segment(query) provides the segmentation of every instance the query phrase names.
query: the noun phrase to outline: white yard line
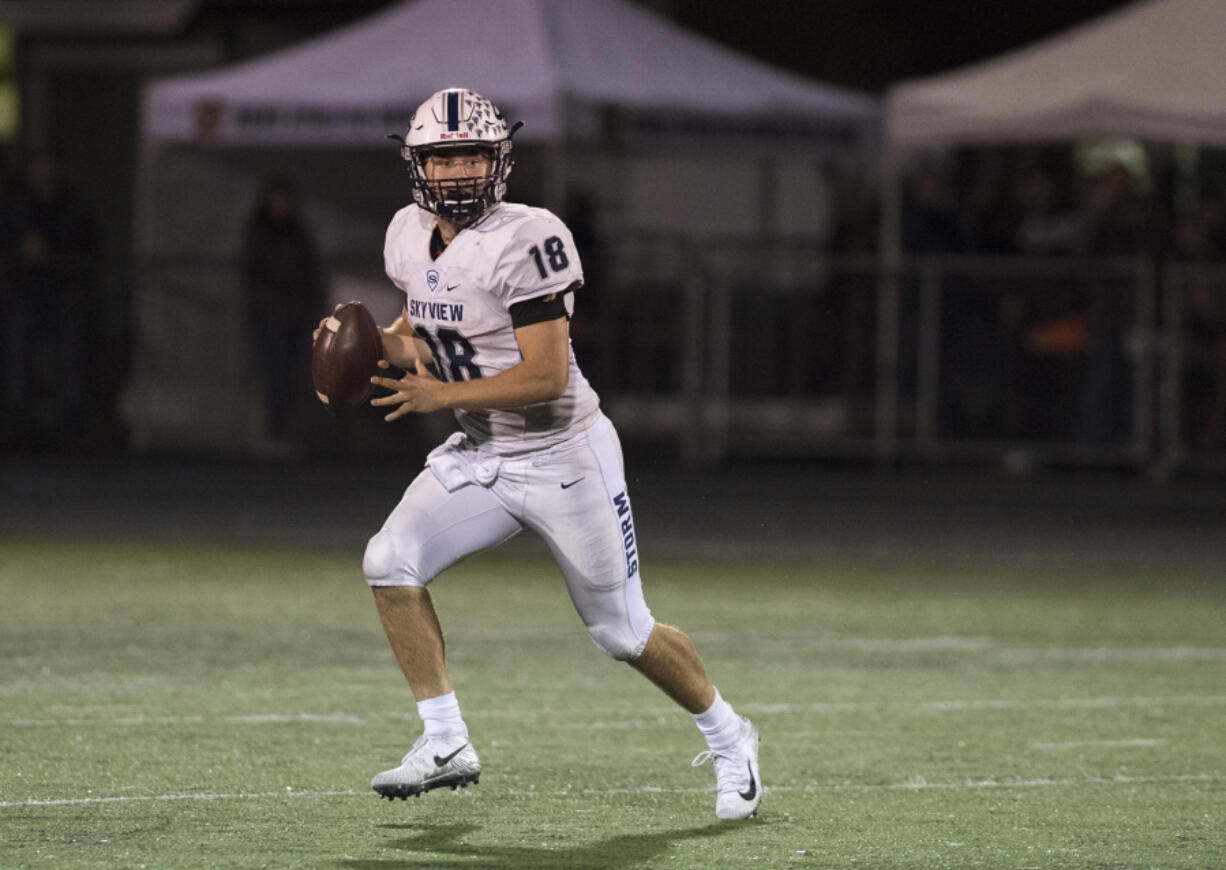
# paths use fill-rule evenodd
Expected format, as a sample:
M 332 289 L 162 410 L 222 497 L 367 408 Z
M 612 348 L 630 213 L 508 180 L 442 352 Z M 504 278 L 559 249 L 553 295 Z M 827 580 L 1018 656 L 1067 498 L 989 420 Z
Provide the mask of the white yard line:
M 796 786 L 766 786 L 763 791 L 774 793 L 801 793 L 946 790 L 952 791 L 1107 785 L 1214 783 L 1226 781 L 1226 775 L 1218 772 L 1180 775 L 1143 777 L 1126 776 L 1069 778 L 1065 779 L 988 779 L 957 782 L 930 782 L 919 775 L 900 782 L 881 784 L 843 784 Z M 134 802 L 149 802 L 286 799 L 348 797 L 375 798 L 374 792 L 349 790 L 293 790 L 288 788 L 283 791 L 110 796 L 54 799 L 29 799 L 0 802 L 0 808 L 83 805 Z M 667 788 L 648 786 L 631 788 L 593 789 L 505 789 L 494 786 L 484 790 L 515 797 L 564 797 L 575 795 L 607 796 L 629 794 L 703 794 L 713 791 L 714 787 Z M 474 789 L 458 794 L 475 794 Z
M 320 791 L 287 789 L 283 791 L 255 793 L 194 793 L 151 795 L 138 795 L 52 799 L 29 799 L 18 801 L 0 801 L 0 808 L 19 807 L 80 805 L 135 802 L 166 802 L 184 800 L 209 801 L 214 800 L 288 798 L 350 796 L 369 793 L 350 790 L 328 790 Z
M 823 714 L 869 712 L 891 709 L 912 709 L 954 713 L 964 711 L 1090 709 L 1131 707 L 1157 708 L 1165 706 L 1226 706 L 1226 695 L 1183 695 L 1179 696 L 1112 696 L 1084 698 L 920 700 L 908 701 L 741 704 L 737 707 L 744 713 L 766 715 L 801 713 Z M 212 722 L 234 725 L 269 725 L 305 723 L 350 725 L 389 720 L 416 721 L 416 715 L 405 712 L 385 712 L 363 715 L 339 711 L 327 713 L 269 713 L 219 717 L 126 715 L 112 717 L 71 715 L 89 710 L 67 710 L 65 718 L 14 718 L 2 724 L 15 728 L 68 726 L 73 727 L 96 727 L 100 725 L 147 726 L 197 725 Z M 561 723 L 557 727 L 592 730 L 655 727 L 676 715 L 676 707 L 657 706 L 639 710 L 641 717 Z M 498 710 L 476 710 L 467 715 L 473 719 L 536 719 L 554 715 L 549 711 L 531 711 L 510 708 Z
M 244 716 L 228 717 L 225 722 L 232 724 L 281 724 L 293 722 L 308 722 L 354 724 L 359 724 L 364 720 L 356 715 L 337 712 L 329 714 L 311 714 L 307 713 L 291 714 L 280 714 L 274 713 Z
M 1157 707 L 1169 704 L 1212 706 L 1226 704 L 1226 695 L 1185 695 L 1164 697 L 1146 696 L 1110 696 L 1104 697 L 1024 700 L 1018 699 L 943 701 L 917 702 L 919 706 L 926 706 L 938 711 L 950 711 L 992 709 L 1082 709 L 1124 707 Z
M 771 633 L 754 639 L 758 645 L 783 646 L 794 652 L 843 652 L 898 655 L 924 655 L 936 653 L 968 654 L 998 657 L 1011 662 L 1045 660 L 1056 660 L 1140 662 L 1226 661 L 1226 648 L 1183 645 L 1169 646 L 1108 647 L 1012 646 L 1001 643 L 989 636 L 950 636 L 884 637 L 830 634 L 817 634 L 795 631 Z M 746 643 L 746 635 L 739 632 L 694 632 L 694 638 L 705 645 L 724 644 L 735 646 Z
M 1169 662 L 1226 661 L 1226 648 L 1179 646 L 1175 647 L 1099 648 L 1069 648 L 1051 647 L 1023 648 L 1000 648 L 992 651 L 1008 662 L 1030 662 L 1042 660 L 1063 660 L 1101 662 L 1128 662 L 1132 663 Z
M 1153 747 L 1163 745 L 1168 741 L 1164 739 L 1133 738 L 1129 739 L 1113 739 L 1091 740 L 1056 742 L 1031 742 L 1031 747 L 1035 749 L 1052 749 L 1056 750 L 1095 747 Z

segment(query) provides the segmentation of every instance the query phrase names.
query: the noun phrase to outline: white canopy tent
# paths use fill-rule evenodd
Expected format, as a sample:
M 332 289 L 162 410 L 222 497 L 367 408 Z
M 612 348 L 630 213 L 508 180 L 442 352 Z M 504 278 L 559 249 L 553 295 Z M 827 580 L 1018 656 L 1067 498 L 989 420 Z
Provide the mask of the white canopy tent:
M 901 82 L 887 90 L 884 119 L 886 178 L 883 188 L 883 251 L 896 250 L 899 201 L 899 174 L 906 159 L 917 151 L 955 146 L 1068 141 L 1091 136 L 1125 136 L 1157 141 L 1226 146 L 1226 9 L 1221 0 L 1143 0 L 1036 43 L 971 66 L 927 78 Z
M 1226 6 L 1219 0 L 1144 0 L 1032 45 L 968 67 L 932 77 L 899 83 L 888 91 L 886 103 L 886 140 L 891 153 L 959 144 L 991 144 L 1067 140 L 1096 135 L 1126 135 L 1154 140 L 1226 145 Z
M 799 234 L 816 232 L 821 220 L 821 161 L 835 159 L 872 167 L 879 149 L 880 105 L 875 97 L 807 80 L 703 39 L 623 0 L 408 0 L 350 25 L 279 52 L 221 69 L 152 81 L 142 94 L 143 175 L 138 196 L 138 255 L 147 268 L 137 287 L 138 348 L 128 416 L 137 446 L 155 446 L 169 439 L 234 447 L 246 439 L 242 393 L 242 354 L 222 372 L 200 372 L 186 361 L 197 351 L 160 337 L 167 322 L 206 316 L 229 321 L 200 329 L 237 336 L 238 287 L 226 267 L 237 248 L 243 213 L 264 175 L 287 170 L 298 179 L 311 223 L 329 253 L 363 252 L 376 267 L 387 218 L 409 198 L 407 181 L 398 183 L 399 159 L 386 134 L 402 132 L 413 109 L 432 92 L 447 86 L 468 86 L 492 98 L 511 119 L 527 122 L 515 140 L 524 146 L 510 189 L 535 180 L 547 206 L 560 210 L 567 187 L 582 185 L 616 217 L 617 229 L 683 229 L 715 235 L 763 231 L 763 215 Z M 174 405 L 161 385 L 189 379 L 201 392 L 218 394 L 206 415 L 194 399 Z M 354 286 L 351 275 L 333 275 L 333 294 L 378 297 L 387 284 Z M 202 337 L 197 352 L 217 355 Z
M 549 148 L 543 204 L 559 209 L 573 169 L 566 159 L 579 150 L 599 151 L 606 139 L 616 139 L 622 155 L 638 146 L 684 154 L 686 166 L 698 166 L 720 150 L 758 185 L 762 172 L 745 157 L 789 155 L 793 162 L 836 158 L 874 165 L 880 139 L 880 104 L 876 97 L 811 81 L 768 65 L 686 31 L 623 0 L 407 0 L 356 23 L 271 55 L 217 70 L 151 81 L 143 93 L 142 128 L 147 167 L 168 151 L 226 152 L 227 166 L 278 162 L 249 153 L 257 149 L 294 155 L 280 164 L 288 167 L 306 151 L 343 153 L 353 167 L 353 151 L 389 156 L 388 171 L 396 166 L 387 134 L 402 132 L 414 107 L 439 88 L 462 85 L 489 95 L 512 120 L 525 120 L 516 142 Z M 170 209 L 158 200 L 153 180 L 146 177 L 138 244 L 140 250 L 182 249 L 185 235 L 220 240 L 225 231 L 176 233 L 174 210 L 181 205 L 182 188 L 172 191 Z M 697 224 L 721 212 L 707 202 L 695 202 L 692 216 Z M 751 223 L 760 212 L 751 202 L 740 209 L 740 220 Z M 604 166 L 604 187 L 625 191 L 625 179 L 612 179 Z M 797 187 L 790 177 L 775 183 L 785 197 Z M 795 207 L 787 217 L 804 219 L 815 210 Z M 648 206 L 643 215 L 661 216 L 660 209 Z M 350 170 L 351 183 L 361 183 L 361 174 Z
M 693 114 L 816 121 L 873 130 L 878 118 L 878 101 L 868 96 L 820 84 L 762 63 L 686 31 L 621 0 L 420 0 L 402 3 L 335 32 L 273 55 L 219 70 L 153 82 L 145 95 L 144 128 L 147 137 L 163 142 L 210 142 L 220 144 L 380 144 L 384 134 L 402 124 L 414 107 L 436 89 L 460 84 L 491 96 L 505 110 L 531 120 L 521 133 L 525 141 L 574 138 L 572 109 L 608 106 L 640 110 L 671 109 Z
M 897 357 L 890 354 L 896 348 L 902 176 L 907 160 L 920 151 L 956 146 L 1056 142 L 1096 136 L 1131 137 L 1152 141 L 1226 146 L 1226 5 L 1220 0 L 1142 0 L 1059 34 L 989 60 L 932 77 L 902 82 L 888 89 L 885 106 L 881 236 L 882 288 L 879 334 L 878 453 L 892 456 L 897 442 Z

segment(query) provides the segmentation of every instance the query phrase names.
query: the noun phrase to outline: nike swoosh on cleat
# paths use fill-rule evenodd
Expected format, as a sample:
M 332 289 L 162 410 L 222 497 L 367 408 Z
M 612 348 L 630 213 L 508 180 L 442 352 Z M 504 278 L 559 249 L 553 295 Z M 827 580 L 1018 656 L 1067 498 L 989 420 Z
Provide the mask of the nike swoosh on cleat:
M 752 801 L 757 793 L 757 787 L 752 768 L 747 760 L 747 766 L 749 774 L 750 780 L 749 786 L 747 790 L 742 792 L 738 792 L 739 796 L 746 801 Z
M 466 743 L 445 757 L 441 757 L 436 754 L 433 759 L 437 767 L 443 767 L 457 756 L 468 744 Z
M 585 477 L 581 477 L 569 483 L 560 483 L 560 487 L 563 489 L 567 489 L 577 484 L 586 478 Z

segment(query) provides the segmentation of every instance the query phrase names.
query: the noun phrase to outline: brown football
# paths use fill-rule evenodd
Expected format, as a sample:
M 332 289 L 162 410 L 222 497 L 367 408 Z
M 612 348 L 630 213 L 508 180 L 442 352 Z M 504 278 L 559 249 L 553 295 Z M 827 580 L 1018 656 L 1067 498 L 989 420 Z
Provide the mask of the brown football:
M 379 372 L 377 364 L 384 354 L 380 331 L 373 317 L 361 303 L 354 301 L 338 307 L 326 320 L 313 344 L 312 377 L 317 396 L 333 416 L 340 417 L 350 414 L 367 402 L 375 389 L 369 378 Z

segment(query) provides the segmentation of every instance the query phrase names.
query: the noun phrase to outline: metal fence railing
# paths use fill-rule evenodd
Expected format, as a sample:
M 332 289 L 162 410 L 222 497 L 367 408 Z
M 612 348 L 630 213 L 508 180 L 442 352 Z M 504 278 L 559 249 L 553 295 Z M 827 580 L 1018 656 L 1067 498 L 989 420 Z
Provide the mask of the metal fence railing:
M 799 243 L 704 243 L 658 235 L 622 237 L 593 259 L 571 331 L 577 355 L 625 437 L 669 440 L 688 465 L 715 464 L 730 456 L 776 454 L 903 459 L 1000 461 L 1018 467 L 1051 462 L 1131 466 L 1160 475 L 1183 470 L 1226 470 L 1226 264 L 1171 262 L 1160 265 L 1145 257 L 1103 260 L 976 256 L 905 258 L 897 270 L 884 275 L 876 256 L 828 256 Z M 241 335 L 236 263 L 163 255 L 142 264 L 136 297 L 137 353 L 128 413 L 138 447 L 157 446 L 160 430 L 193 435 L 203 446 L 241 443 L 250 426 L 246 359 L 236 345 L 206 371 L 200 367 L 192 336 Z M 338 258 L 330 265 L 335 284 L 370 288 L 388 284 L 368 258 Z M 179 402 L 197 383 L 213 400 Z
M 1162 438 L 1154 453 L 1160 473 L 1182 467 L 1191 470 L 1226 471 L 1226 263 L 1172 262 L 1163 269 L 1160 317 L 1163 328 L 1159 334 L 1157 399 Z
M 1169 263 L 1159 269 L 1151 258 L 1082 259 L 974 255 L 905 258 L 896 273 L 884 276 L 875 256 L 828 256 L 799 245 L 725 244 L 701 246 L 659 238 L 646 242 L 624 240 L 610 258 L 615 264 L 602 305 L 603 393 L 623 432 L 671 436 L 687 463 L 717 462 L 730 454 L 793 453 L 901 458 L 998 460 L 1017 467 L 1046 463 L 1129 465 L 1164 475 L 1177 468 L 1226 469 L 1226 264 Z

